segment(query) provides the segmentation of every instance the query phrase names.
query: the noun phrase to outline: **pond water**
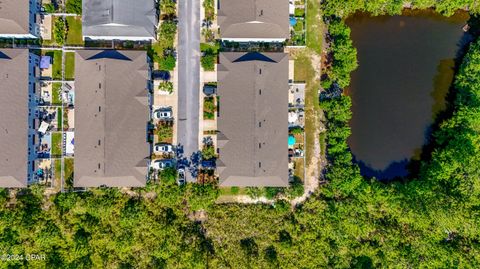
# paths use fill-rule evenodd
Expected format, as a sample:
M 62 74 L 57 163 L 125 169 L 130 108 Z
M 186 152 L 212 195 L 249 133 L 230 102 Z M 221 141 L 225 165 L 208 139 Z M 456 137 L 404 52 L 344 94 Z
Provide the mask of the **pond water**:
M 468 13 L 458 13 L 448 19 L 431 11 L 409 11 L 400 16 L 380 16 L 372 17 L 366 14 L 356 14 L 347 19 L 347 24 L 352 28 L 351 36 L 358 51 L 359 68 L 352 75 L 351 85 L 345 92 L 352 97 L 352 118 L 350 122 L 352 133 L 348 142 L 355 159 L 361 168 L 362 174 L 368 177 L 374 176 L 380 179 L 388 179 L 408 175 L 407 165 L 412 160 L 420 157 L 422 147 L 427 141 L 429 129 L 437 114 L 445 108 L 445 97 L 453 81 L 455 60 L 460 49 L 467 43 L 465 34 L 462 28 L 468 19 Z

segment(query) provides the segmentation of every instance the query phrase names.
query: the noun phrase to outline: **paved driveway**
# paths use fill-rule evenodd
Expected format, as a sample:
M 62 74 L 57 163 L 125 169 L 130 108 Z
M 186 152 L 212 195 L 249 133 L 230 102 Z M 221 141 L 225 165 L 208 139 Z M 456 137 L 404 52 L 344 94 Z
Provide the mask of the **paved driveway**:
M 183 0 L 178 2 L 179 14 L 178 61 L 178 107 L 177 134 L 179 165 L 186 167 L 186 179 L 190 182 L 195 180 L 197 167 L 199 162 L 198 152 L 199 146 L 198 140 L 199 126 L 199 101 L 200 79 L 200 0 Z

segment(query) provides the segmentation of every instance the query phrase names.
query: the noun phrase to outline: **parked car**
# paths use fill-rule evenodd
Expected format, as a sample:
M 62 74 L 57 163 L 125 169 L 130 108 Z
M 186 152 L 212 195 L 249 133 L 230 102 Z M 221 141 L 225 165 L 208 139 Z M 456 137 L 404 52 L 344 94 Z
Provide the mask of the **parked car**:
M 216 94 L 216 90 L 217 90 L 216 86 L 212 85 L 210 85 L 206 84 L 205 86 L 204 84 L 203 91 L 206 96 L 210 96 Z
M 185 170 L 182 168 L 181 167 L 178 171 L 178 175 L 177 180 L 178 185 L 184 185 L 186 183 L 185 176 Z
M 154 119 L 160 120 L 164 120 L 171 119 L 173 115 L 172 110 L 171 108 L 162 108 L 155 110 L 153 114 Z
M 154 153 L 161 153 L 159 154 L 166 153 L 173 153 L 173 146 L 171 144 L 163 143 L 159 143 L 154 146 Z
M 160 171 L 166 168 L 174 167 L 174 160 L 172 159 L 166 159 L 164 160 L 157 160 L 153 162 L 152 167 L 154 170 L 158 170 Z
M 207 169 L 215 169 L 216 167 L 216 163 L 215 159 L 211 159 L 209 160 L 203 160 L 201 163 L 202 168 Z

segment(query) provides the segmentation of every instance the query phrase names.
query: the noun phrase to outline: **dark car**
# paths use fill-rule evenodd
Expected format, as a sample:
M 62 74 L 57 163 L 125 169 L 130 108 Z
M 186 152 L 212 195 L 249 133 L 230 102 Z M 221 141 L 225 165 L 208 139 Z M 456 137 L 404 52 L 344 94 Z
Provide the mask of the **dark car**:
M 202 168 L 207 169 L 215 169 L 216 167 L 216 161 L 213 159 L 209 160 L 203 160 L 201 163 Z
M 208 96 L 210 96 L 216 94 L 216 90 L 217 90 L 216 86 L 210 85 L 204 85 L 203 90 L 204 94 Z

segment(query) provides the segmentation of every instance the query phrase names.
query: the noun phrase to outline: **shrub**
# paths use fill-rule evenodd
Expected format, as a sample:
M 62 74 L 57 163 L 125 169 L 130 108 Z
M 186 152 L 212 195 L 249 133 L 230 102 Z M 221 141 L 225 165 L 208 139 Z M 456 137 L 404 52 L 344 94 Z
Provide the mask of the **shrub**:
M 234 194 L 235 195 L 239 193 L 239 187 L 234 187 L 236 186 L 232 187 L 231 188 L 231 194 Z
M 157 133 L 159 141 L 160 142 L 171 142 L 170 140 L 172 139 L 173 135 L 173 128 L 171 124 L 167 123 L 160 123 L 157 127 Z
M 159 86 L 159 90 L 167 92 L 171 94 L 173 91 L 173 83 L 169 81 L 163 81 L 165 82 L 161 82 Z
M 201 64 L 205 71 L 214 71 L 215 69 L 216 56 L 209 54 L 205 54 L 207 55 L 202 56 L 201 60 Z
M 275 198 L 282 193 L 284 193 L 285 189 L 286 188 L 276 187 L 266 187 L 265 190 L 265 195 L 267 199 L 273 199 Z
M 210 146 L 204 146 L 202 150 L 202 157 L 204 160 L 208 160 L 212 159 L 216 157 L 215 147 L 212 145 L 208 145 Z
M 48 4 L 43 5 L 44 8 L 46 13 L 55 13 L 56 9 L 54 4 L 50 3 Z
M 295 17 L 304 17 L 305 15 L 305 9 L 301 8 L 296 8 L 294 12 Z
M 263 188 L 253 187 L 247 187 L 246 190 L 247 195 L 253 199 L 256 199 L 262 197 L 265 193 L 264 189 Z
M 166 56 L 165 56 L 159 59 L 159 66 L 160 70 L 167 71 L 173 71 L 175 68 L 176 64 L 176 60 L 174 56 L 170 55 Z
M 290 129 L 290 133 L 293 134 L 301 134 L 303 133 L 303 129 L 300 127 L 292 127 L 294 128 Z

